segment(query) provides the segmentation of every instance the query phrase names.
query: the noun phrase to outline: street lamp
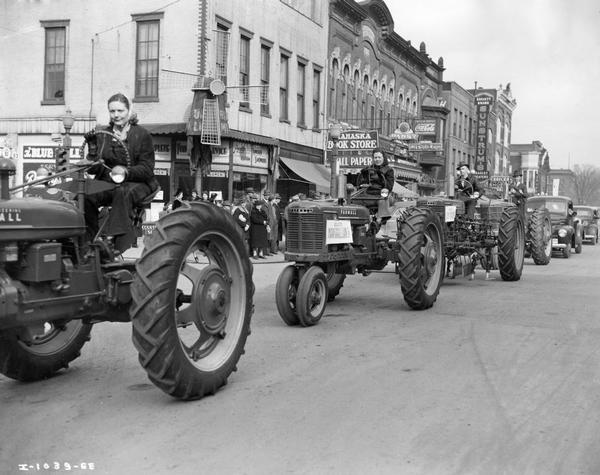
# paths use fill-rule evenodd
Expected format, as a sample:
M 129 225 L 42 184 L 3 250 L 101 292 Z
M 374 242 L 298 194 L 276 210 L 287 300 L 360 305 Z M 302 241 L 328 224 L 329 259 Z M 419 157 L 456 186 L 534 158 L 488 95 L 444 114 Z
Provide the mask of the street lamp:
M 330 169 L 331 173 L 330 180 L 330 195 L 333 199 L 338 197 L 337 182 L 337 174 L 336 176 L 337 166 L 338 142 L 342 132 L 342 128 L 340 124 L 336 123 L 331 125 L 329 131 L 329 135 L 333 143 L 332 152 L 330 158 Z
M 70 155 L 71 142 L 70 131 L 74 124 L 74 118 L 70 109 L 68 107 L 62 119 L 62 123 L 65 130 L 65 136 L 63 139 L 63 145 L 68 151 L 68 155 Z

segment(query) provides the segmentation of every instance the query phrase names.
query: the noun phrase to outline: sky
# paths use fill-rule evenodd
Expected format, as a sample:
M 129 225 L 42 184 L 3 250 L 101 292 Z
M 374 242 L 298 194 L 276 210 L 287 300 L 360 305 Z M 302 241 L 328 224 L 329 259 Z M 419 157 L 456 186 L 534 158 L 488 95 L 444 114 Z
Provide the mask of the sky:
M 440 56 L 444 58 L 444 80 L 456 82 L 465 89 L 473 88 L 476 80 L 479 87 L 494 88 L 509 83 L 517 106 L 513 114 L 511 144 L 526 144 L 538 139 L 549 152 L 551 168 L 573 168 L 574 164 L 600 166 L 600 146 L 594 141 L 600 138 L 600 0 L 387 0 L 386 4 L 394 20 L 394 31 L 418 49 L 421 42 L 425 42 L 428 54 L 436 63 Z

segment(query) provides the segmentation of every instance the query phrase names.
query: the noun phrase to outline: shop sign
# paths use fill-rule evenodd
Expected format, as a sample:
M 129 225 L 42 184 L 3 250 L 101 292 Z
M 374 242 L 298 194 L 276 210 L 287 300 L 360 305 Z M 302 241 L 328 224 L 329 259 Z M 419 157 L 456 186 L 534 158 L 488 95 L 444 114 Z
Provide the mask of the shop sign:
M 55 159 L 56 155 L 56 151 L 60 146 L 28 146 L 23 146 L 23 160 L 40 160 Z M 80 159 L 80 147 L 70 147 L 70 159 Z
M 259 168 L 268 168 L 268 149 L 266 146 L 258 145 L 252 145 L 251 150 L 252 148 L 252 166 Z
M 237 165 L 250 166 L 252 165 L 252 160 L 251 156 L 252 152 L 250 144 L 247 143 L 234 141 L 232 145 L 233 149 L 233 163 Z
M 442 143 L 422 141 L 422 142 L 413 143 L 408 145 L 408 150 L 415 152 L 430 152 L 443 151 Z
M 155 159 L 158 161 L 171 161 L 171 139 L 166 137 L 153 137 L 153 143 L 155 155 Z
M 212 158 L 212 163 L 229 164 L 229 143 L 225 141 L 222 141 L 221 145 L 217 146 L 211 146 Z
M 176 159 L 179 160 L 189 160 L 190 156 L 188 149 L 188 145 L 187 140 L 183 141 L 177 141 L 176 144 Z
M 337 146 L 338 154 L 355 151 L 370 150 L 377 148 L 379 143 L 378 132 L 377 130 L 372 131 L 350 130 L 341 133 L 340 138 L 337 142 Z M 333 150 L 333 140 L 329 139 L 327 142 L 327 150 Z
M 487 161 L 487 144 L 488 122 L 490 109 L 494 99 L 491 95 L 492 94 L 485 93 L 479 94 L 475 97 L 477 124 L 476 133 L 476 143 L 475 172 L 487 174 L 488 170 Z
M 227 178 L 228 174 L 227 171 L 222 171 L 210 170 L 206 175 L 207 177 L 216 178 Z
M 414 126 L 414 130 L 415 134 L 422 135 L 436 135 L 436 121 L 432 119 L 420 119 L 415 121 Z

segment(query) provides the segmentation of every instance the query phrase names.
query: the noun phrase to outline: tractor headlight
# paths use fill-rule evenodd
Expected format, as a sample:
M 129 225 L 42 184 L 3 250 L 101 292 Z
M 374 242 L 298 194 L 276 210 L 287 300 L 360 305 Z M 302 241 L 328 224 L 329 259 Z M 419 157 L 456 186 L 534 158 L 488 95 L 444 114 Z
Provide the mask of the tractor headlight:
M 383 198 L 387 198 L 389 194 L 389 190 L 387 188 L 383 188 L 381 191 L 381 197 Z
M 125 181 L 127 170 L 125 167 L 118 165 L 114 167 L 113 167 L 110 173 L 111 178 L 115 183 L 119 184 Z
M 562 238 L 563 238 L 567 236 L 567 230 L 563 228 L 562 228 L 558 230 L 558 236 Z

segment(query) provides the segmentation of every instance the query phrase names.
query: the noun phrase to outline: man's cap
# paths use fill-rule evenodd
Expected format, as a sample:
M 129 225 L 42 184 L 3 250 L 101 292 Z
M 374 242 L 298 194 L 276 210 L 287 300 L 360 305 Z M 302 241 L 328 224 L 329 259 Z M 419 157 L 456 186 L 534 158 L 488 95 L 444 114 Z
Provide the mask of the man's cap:
M 521 170 L 519 169 L 513 171 L 513 177 L 516 177 L 523 176 L 523 174 Z
M 457 166 L 456 170 L 460 170 L 461 167 L 466 166 L 468 168 L 470 168 L 468 163 L 463 161 L 461 161 Z

